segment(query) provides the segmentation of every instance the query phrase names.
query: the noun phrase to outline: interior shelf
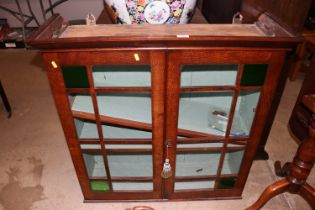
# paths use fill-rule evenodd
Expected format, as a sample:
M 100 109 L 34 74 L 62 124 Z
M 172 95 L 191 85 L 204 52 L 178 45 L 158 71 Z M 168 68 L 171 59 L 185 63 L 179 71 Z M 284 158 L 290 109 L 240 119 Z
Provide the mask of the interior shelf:
M 138 128 L 151 129 L 152 116 L 151 113 L 151 101 L 150 94 L 137 93 L 121 94 L 104 95 L 97 96 L 99 111 L 101 117 L 111 117 L 113 122 L 134 128 Z M 218 121 L 212 113 L 224 110 L 227 114 L 227 119 L 229 116 L 229 109 L 228 107 L 231 103 L 232 96 L 225 97 L 224 101 L 220 100 L 223 106 L 219 107 L 220 103 L 216 105 L 210 104 L 214 100 L 219 101 L 216 96 L 207 101 L 206 99 L 191 96 L 180 98 L 179 117 L 179 134 L 180 136 L 182 131 L 185 134 L 184 130 L 198 132 L 211 135 L 224 136 L 227 123 L 226 119 L 225 126 L 220 129 L 219 126 L 213 126 Z M 254 116 L 260 93 L 257 90 L 240 94 L 237 104 L 232 127 L 231 136 L 244 136 L 249 135 L 251 126 Z M 84 113 L 94 114 L 94 111 L 91 96 L 83 95 L 77 95 L 74 99 L 72 105 L 72 110 L 81 113 Z M 132 129 L 123 130 L 125 129 L 118 129 L 122 136 L 131 134 L 130 137 L 143 135 L 145 138 L 149 138 L 150 132 L 140 131 L 132 131 Z M 92 130 L 97 131 L 92 125 L 86 124 L 82 133 L 91 133 Z M 115 132 L 104 132 L 110 135 Z M 137 124 L 136 122 L 144 123 L 142 124 Z M 82 119 L 85 116 L 82 114 Z
M 123 94 L 101 95 L 97 96 L 98 107 L 100 115 L 116 118 L 126 119 L 129 120 L 147 123 L 152 123 L 151 110 L 151 99 L 150 94 L 144 94 L 140 93 L 132 94 L 125 93 Z M 80 112 L 90 113 L 94 114 L 94 110 L 92 101 L 91 96 L 81 95 L 77 95 L 74 100 L 72 106 L 72 110 Z
M 117 126 L 102 124 L 102 128 L 103 138 L 110 139 L 151 139 L 152 137 L 152 133 L 146 131 Z M 99 139 L 96 123 L 92 121 L 89 121 L 81 119 L 75 119 L 75 125 L 77 130 L 77 134 L 79 139 Z

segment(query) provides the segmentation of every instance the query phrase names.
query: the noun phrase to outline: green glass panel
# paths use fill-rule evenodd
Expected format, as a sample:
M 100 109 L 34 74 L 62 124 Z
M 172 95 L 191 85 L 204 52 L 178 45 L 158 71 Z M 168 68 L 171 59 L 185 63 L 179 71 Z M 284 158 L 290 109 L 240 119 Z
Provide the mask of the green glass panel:
M 219 181 L 219 189 L 233 189 L 236 183 L 237 179 L 235 178 L 221 178 Z
M 102 191 L 106 192 L 109 191 L 109 187 L 108 182 L 104 181 L 90 181 L 90 184 L 92 191 Z
M 262 86 L 264 83 L 268 67 L 268 65 L 266 64 L 245 64 L 244 67 L 243 73 L 241 81 L 241 86 Z
M 65 84 L 66 88 L 89 88 L 89 84 L 88 77 L 87 75 L 85 66 L 62 66 L 61 68 L 64 79 Z

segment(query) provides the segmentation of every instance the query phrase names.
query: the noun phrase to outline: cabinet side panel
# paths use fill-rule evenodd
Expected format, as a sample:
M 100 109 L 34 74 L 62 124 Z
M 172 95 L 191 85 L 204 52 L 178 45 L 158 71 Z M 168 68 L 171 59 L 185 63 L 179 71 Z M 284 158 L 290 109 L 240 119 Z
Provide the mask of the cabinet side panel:
M 243 188 L 246 182 L 257 148 L 258 148 L 260 139 L 264 128 L 266 124 L 267 117 L 270 110 L 275 93 L 276 87 L 280 78 L 281 71 L 284 61 L 285 56 L 285 52 L 278 52 L 273 52 L 268 63 L 269 69 L 268 67 L 268 72 L 266 77 L 264 86 L 262 86 L 262 89 L 259 104 L 257 108 L 256 115 L 253 122 L 251 134 L 251 138 L 246 149 L 244 156 L 244 160 L 241 166 L 240 174 L 239 174 L 242 179 L 238 180 L 237 187 Z

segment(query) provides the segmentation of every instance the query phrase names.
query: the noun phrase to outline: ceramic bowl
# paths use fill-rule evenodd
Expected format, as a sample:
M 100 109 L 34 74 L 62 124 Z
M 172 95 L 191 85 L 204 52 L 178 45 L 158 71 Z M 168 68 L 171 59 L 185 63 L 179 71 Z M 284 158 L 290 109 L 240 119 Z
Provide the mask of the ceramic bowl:
M 141 24 L 145 23 L 156 24 L 184 24 L 189 22 L 193 14 L 196 4 L 197 0 L 105 0 L 105 2 L 110 11 L 109 12 L 114 18 L 116 23 L 125 24 Z

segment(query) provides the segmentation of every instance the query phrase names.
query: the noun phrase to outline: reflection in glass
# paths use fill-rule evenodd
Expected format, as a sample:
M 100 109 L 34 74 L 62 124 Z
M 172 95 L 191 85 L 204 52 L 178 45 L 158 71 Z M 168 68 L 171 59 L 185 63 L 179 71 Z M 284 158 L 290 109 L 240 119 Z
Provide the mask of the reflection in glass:
M 94 83 L 95 88 L 96 87 L 151 87 L 151 71 L 150 66 L 146 65 L 117 65 L 115 66 L 93 66 L 92 68 Z
M 182 93 L 180 94 L 179 109 L 179 120 L 178 124 L 179 129 L 182 129 L 223 136 L 225 133 L 227 124 L 229 117 L 232 99 L 233 97 L 233 92 L 229 91 L 229 92 L 218 91 L 216 92 L 196 92 Z
M 221 174 L 223 175 L 230 174 L 238 174 L 243 157 L 244 153 L 244 151 L 242 150 L 240 151 L 227 151 L 225 155 L 223 166 Z
M 99 139 L 96 123 L 92 121 L 89 121 L 81 119 L 76 119 L 75 117 L 74 122 L 78 138 L 81 139 Z
M 238 68 L 238 65 L 220 64 L 216 64 L 212 65 L 187 65 L 183 66 L 181 73 L 181 87 L 202 86 L 218 86 L 231 85 L 235 85 Z
M 255 115 L 256 111 L 256 110 L 260 96 L 260 91 L 248 91 L 244 90 L 239 92 L 239 94 L 236 107 L 231 131 L 230 135 L 233 136 L 248 136 L 250 132 Z
M 106 174 L 103 157 L 100 153 L 83 153 L 83 157 L 85 164 L 86 169 L 89 177 L 105 177 L 106 175 Z

